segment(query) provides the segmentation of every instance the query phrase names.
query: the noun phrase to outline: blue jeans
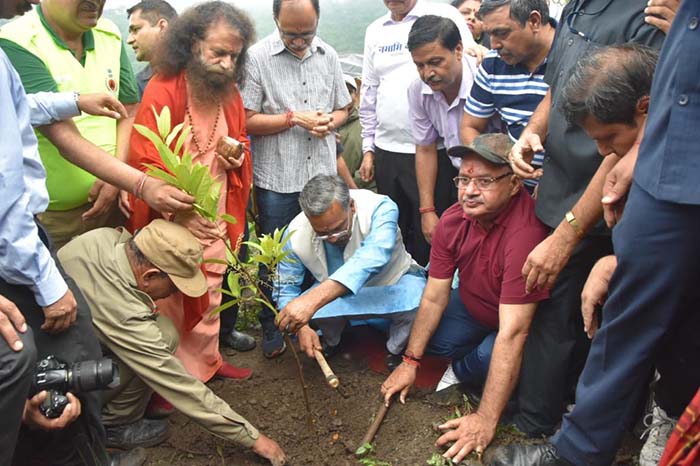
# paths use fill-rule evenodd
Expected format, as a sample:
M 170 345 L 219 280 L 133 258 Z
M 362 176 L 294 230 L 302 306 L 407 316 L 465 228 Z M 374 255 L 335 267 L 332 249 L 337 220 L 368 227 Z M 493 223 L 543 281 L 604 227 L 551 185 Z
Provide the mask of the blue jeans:
M 430 341 L 426 352 L 430 354 L 452 358 L 452 367 L 455 374 L 460 381 L 474 387 L 480 387 L 484 384 L 487 374 L 497 331 L 485 326 L 472 317 L 461 301 L 459 290 L 451 290 L 450 300 L 444 312 L 437 329 Z
M 258 230 L 257 235 L 268 234 L 272 234 L 276 228 L 281 228 L 289 224 L 301 211 L 298 201 L 300 192 L 288 193 L 280 193 L 257 187 L 255 187 L 255 192 L 258 210 L 257 221 Z M 266 307 L 264 305 L 258 314 L 258 318 L 263 326 L 268 325 L 274 325 L 274 313 Z M 260 274 L 265 280 L 269 277 L 266 269 L 261 268 Z M 269 296 L 270 292 L 268 287 L 262 287 L 265 293 Z

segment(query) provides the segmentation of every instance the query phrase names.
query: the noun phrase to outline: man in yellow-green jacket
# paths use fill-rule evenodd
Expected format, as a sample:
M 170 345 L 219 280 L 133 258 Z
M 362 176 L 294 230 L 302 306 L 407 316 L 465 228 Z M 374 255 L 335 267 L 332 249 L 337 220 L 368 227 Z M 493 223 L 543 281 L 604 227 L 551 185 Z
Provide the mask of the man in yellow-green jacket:
M 134 76 L 117 27 L 108 20 L 101 18 L 104 0 L 78 1 L 43 0 L 34 10 L 2 27 L 0 31 L 0 44 L 19 73 L 25 88 L 30 93 L 45 91 L 75 91 L 77 99 L 80 93 L 97 92 L 110 92 L 127 107 L 129 115 L 134 115 L 138 101 L 138 92 Z M 41 132 L 37 131 L 40 155 L 47 172 L 47 185 L 50 197 L 49 210 L 40 216 L 58 248 L 80 233 L 101 226 L 119 224 L 116 207 L 119 190 L 65 160 L 57 149 Z M 83 114 L 73 119 L 83 137 L 122 160 L 126 159 L 128 139 L 133 118 L 124 118 L 118 121 Z

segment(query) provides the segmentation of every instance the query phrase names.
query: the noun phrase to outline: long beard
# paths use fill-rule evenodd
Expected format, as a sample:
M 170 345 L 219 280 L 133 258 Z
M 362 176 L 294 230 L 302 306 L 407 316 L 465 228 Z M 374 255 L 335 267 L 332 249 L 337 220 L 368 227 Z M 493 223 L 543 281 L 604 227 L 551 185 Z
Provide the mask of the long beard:
M 217 104 L 224 100 L 228 100 L 234 89 L 235 83 L 235 74 L 234 70 L 223 70 L 218 66 L 206 65 L 200 59 L 196 57 L 188 63 L 186 71 L 192 97 L 197 101 L 204 104 Z

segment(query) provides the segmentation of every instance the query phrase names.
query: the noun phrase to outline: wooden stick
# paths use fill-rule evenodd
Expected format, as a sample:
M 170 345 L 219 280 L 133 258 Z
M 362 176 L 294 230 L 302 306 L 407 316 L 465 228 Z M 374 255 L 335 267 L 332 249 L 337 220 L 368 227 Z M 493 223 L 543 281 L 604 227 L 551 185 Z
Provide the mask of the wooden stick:
M 375 416 L 375 418 L 372 424 L 363 438 L 360 445 L 364 445 L 368 443 L 371 443 L 379 428 L 388 410 L 388 407 L 382 399 L 381 405 Z
M 339 385 L 339 380 L 330 367 L 323 354 L 320 349 L 315 349 L 314 354 L 315 358 L 321 369 L 326 379 L 326 381 L 330 387 L 336 389 Z

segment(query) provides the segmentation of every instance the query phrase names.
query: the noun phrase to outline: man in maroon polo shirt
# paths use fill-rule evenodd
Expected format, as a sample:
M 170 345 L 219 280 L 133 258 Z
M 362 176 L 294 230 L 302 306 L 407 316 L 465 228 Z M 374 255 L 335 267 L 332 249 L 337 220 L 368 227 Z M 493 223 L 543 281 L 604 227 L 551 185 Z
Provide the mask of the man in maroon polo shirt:
M 450 357 L 452 361 L 436 389 L 440 390 L 461 382 L 472 388 L 484 388 L 480 405 L 476 412 L 448 422 L 439 427 L 446 432 L 438 439 L 439 446 L 454 442 L 445 455 L 458 463 L 473 450 L 483 451 L 493 438 L 498 421 L 518 379 L 524 342 L 538 303 L 548 297 L 548 291 L 526 292 L 521 270 L 529 252 L 547 236 L 547 228 L 535 217 L 533 200 L 523 188 L 520 179 L 512 173 L 507 158 L 512 144 L 506 134 L 482 134 L 468 146 L 455 146 L 448 151 L 450 156 L 462 157 L 459 175 L 454 180 L 458 193 L 458 202 L 445 211 L 434 232 L 430 261 L 429 277 L 401 365 L 383 383 L 381 389 L 387 404 L 393 394 L 399 392 L 402 404 L 415 379 L 422 355 L 428 353 Z M 459 288 L 451 291 L 454 271 L 459 270 Z

